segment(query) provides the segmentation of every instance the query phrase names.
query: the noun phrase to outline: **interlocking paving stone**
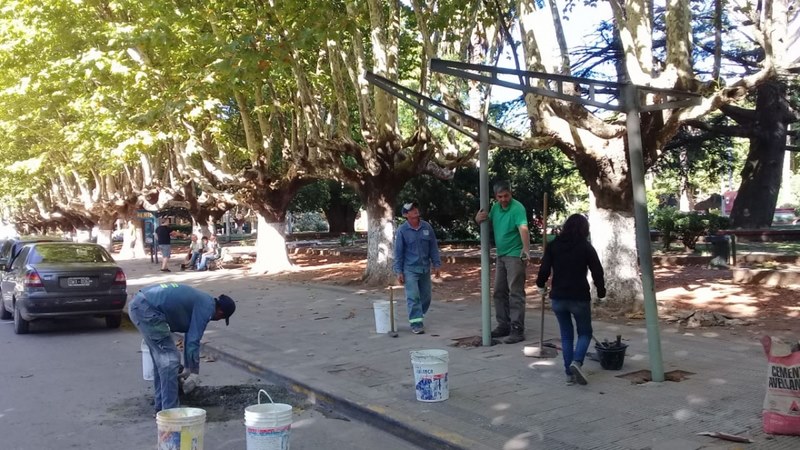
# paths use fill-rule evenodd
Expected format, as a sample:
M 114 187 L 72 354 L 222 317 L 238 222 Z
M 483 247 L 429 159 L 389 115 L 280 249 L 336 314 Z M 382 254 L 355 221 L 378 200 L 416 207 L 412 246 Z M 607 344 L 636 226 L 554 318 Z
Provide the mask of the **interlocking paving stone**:
M 203 288 L 224 279 L 225 288 L 237 301 L 237 312 L 228 327 L 212 325 L 206 334 L 204 352 L 213 352 L 243 368 L 306 393 L 312 401 L 342 409 L 350 415 L 416 442 L 437 442 L 433 448 L 504 449 L 622 450 L 667 447 L 672 442 L 709 448 L 719 445 L 719 440 L 695 435 L 701 431 L 717 431 L 747 435 L 755 441 L 751 448 L 776 450 L 800 448 L 800 437 L 770 437 L 761 432 L 761 408 L 763 403 L 766 361 L 759 343 L 751 337 L 725 335 L 724 330 L 704 329 L 685 331 L 665 324 L 661 332 L 665 369 L 695 372 L 684 381 L 633 385 L 615 375 L 649 368 L 646 331 L 642 323 L 632 326 L 594 322 L 595 334 L 600 339 L 622 335 L 630 346 L 623 371 L 604 371 L 595 361 L 585 363 L 590 380 L 589 386 L 565 386 L 561 356 L 543 360 L 522 356 L 523 344 L 468 348 L 451 347 L 454 338 L 480 335 L 480 304 L 434 302 L 426 322 L 426 335 L 411 335 L 404 320 L 398 321 L 399 338 L 376 334 L 371 300 L 389 298 L 384 290 L 367 290 L 273 282 L 267 277 L 257 277 L 258 288 L 238 283 L 238 271 L 226 270 L 224 276 L 194 280 Z M 417 402 L 415 397 L 409 350 L 439 348 L 449 351 L 450 400 L 437 403 Z M 526 346 L 538 342 L 538 309 L 529 309 Z M 546 314 L 545 339 L 557 338 L 558 327 L 551 313 Z M 405 315 L 405 306 L 400 301 L 399 316 Z M 176 280 L 187 275 L 171 274 Z

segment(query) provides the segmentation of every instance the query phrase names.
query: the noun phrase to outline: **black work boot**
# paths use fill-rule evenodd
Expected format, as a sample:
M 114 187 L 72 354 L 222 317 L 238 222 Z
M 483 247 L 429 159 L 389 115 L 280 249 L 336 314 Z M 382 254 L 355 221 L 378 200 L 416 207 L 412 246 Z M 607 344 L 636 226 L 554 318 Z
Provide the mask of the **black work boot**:
M 512 328 L 510 334 L 502 341 L 506 344 L 513 344 L 521 342 L 525 340 L 524 330 L 519 328 Z
M 505 327 L 498 325 L 495 329 L 491 331 L 491 337 L 494 338 L 499 338 L 508 336 L 510 332 L 510 328 L 509 327 Z

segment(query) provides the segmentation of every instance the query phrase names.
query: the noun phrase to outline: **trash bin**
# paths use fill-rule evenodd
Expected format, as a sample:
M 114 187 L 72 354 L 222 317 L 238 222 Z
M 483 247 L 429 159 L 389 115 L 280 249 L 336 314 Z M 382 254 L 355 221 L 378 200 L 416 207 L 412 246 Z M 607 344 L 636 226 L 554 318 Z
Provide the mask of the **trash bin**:
M 731 249 L 729 236 L 725 235 L 712 235 L 710 236 L 706 236 L 705 240 L 711 247 L 712 258 L 721 258 L 726 263 L 730 261 L 730 255 Z

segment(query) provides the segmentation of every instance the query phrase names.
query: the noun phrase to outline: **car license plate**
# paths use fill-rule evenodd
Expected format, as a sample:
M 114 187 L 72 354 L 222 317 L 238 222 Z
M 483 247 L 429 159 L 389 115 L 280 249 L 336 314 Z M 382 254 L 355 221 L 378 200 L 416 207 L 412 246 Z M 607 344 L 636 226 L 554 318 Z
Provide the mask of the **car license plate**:
M 68 278 L 67 282 L 68 286 L 73 287 L 77 287 L 90 286 L 91 284 L 91 278 L 87 277 L 70 277 L 72 278 Z
M 77 304 L 94 303 L 98 301 L 99 300 L 92 298 L 88 298 L 90 299 L 85 299 L 69 300 L 64 303 L 68 304 Z

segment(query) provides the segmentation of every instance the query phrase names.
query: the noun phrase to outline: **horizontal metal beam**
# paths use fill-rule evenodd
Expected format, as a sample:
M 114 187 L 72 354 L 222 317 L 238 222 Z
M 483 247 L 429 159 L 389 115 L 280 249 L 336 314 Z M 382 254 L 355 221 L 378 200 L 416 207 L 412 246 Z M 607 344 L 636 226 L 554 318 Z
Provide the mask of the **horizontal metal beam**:
M 432 71 L 503 87 L 520 91 L 524 94 L 534 94 L 570 102 L 616 111 L 624 110 L 618 102 L 619 92 L 617 88 L 606 83 L 591 83 L 592 87 L 596 85 L 602 86 L 604 92 L 613 98 L 613 102 L 598 101 L 593 98 L 596 90 L 591 88 L 587 91 L 590 98 L 586 98 L 576 95 L 563 93 L 563 83 L 567 82 L 575 85 L 574 81 L 564 80 L 564 76 L 555 76 L 548 74 L 542 74 L 534 72 L 524 72 L 524 74 L 506 74 L 521 76 L 525 79 L 526 84 L 521 84 L 517 82 L 501 80 L 493 73 L 489 76 L 445 66 L 441 66 L 435 69 L 432 60 L 431 67 Z M 528 78 L 535 78 L 544 80 L 549 83 L 554 83 L 559 88 L 555 89 L 544 87 L 531 86 Z M 491 66 L 479 66 L 494 69 L 499 69 Z M 535 73 L 536 77 L 528 76 Z M 504 72 L 511 69 L 501 69 Z
M 484 65 L 473 64 L 447 60 L 436 59 L 432 59 L 430 65 L 431 70 L 437 72 L 442 72 L 442 69 L 451 68 L 491 73 L 495 75 L 507 75 L 520 76 L 528 78 L 540 79 L 579 84 L 581 79 L 585 83 L 589 83 L 614 88 L 620 88 L 625 84 L 621 83 L 603 80 L 599 80 L 541 72 L 528 71 Z
M 414 108 L 442 122 L 476 141 L 479 141 L 479 128 L 482 121 L 465 113 L 440 102 L 373 73 L 367 72 L 366 77 L 367 81 L 397 98 L 402 100 Z M 505 147 L 520 147 L 523 143 L 522 139 L 489 124 L 490 145 Z M 432 110 L 428 104 L 446 110 L 452 115 L 456 116 L 460 119 L 460 123 L 453 120 L 442 113 Z
M 640 106 L 640 111 L 644 112 L 651 111 L 663 110 L 668 109 L 676 109 L 684 107 L 696 106 L 700 104 L 700 101 L 696 101 L 695 99 L 682 99 L 684 100 L 667 101 L 659 103 L 651 104 L 647 104 Z
M 625 110 L 619 102 L 622 89 L 628 83 L 622 83 L 579 77 L 520 70 L 436 59 L 432 59 L 430 65 L 431 71 L 447 74 L 476 81 L 518 90 L 526 94 L 532 94 L 614 111 Z M 652 93 L 669 101 L 639 105 L 641 111 L 652 111 L 699 105 L 703 97 L 695 93 L 676 90 L 635 85 L 638 93 Z M 581 94 L 564 94 L 563 84 L 579 85 Z M 543 81 L 548 85 L 555 84 L 556 88 L 531 86 L 531 79 Z M 601 87 L 601 94 L 611 97 L 611 101 L 597 101 L 597 86 Z M 499 75 L 508 75 L 520 78 L 520 82 L 500 80 Z

